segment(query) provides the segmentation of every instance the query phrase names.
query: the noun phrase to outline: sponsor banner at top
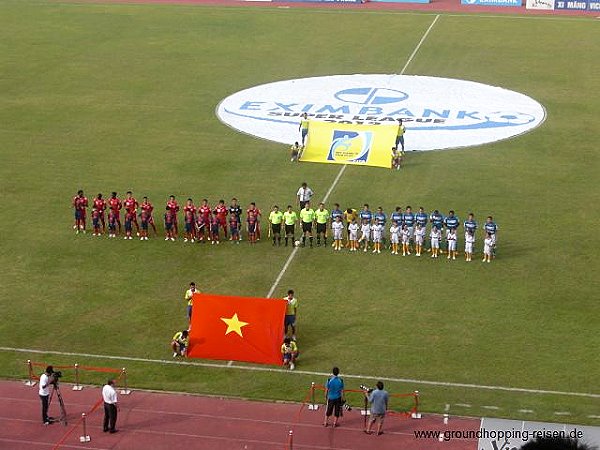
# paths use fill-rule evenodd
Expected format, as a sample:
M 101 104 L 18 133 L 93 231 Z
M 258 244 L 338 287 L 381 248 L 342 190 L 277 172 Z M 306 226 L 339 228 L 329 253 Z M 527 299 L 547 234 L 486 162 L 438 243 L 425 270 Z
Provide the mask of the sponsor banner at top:
M 600 1 L 594 0 L 556 0 L 555 5 L 555 9 L 560 10 L 567 10 L 590 11 L 595 11 L 600 12 Z
M 271 0 L 274 2 L 298 2 L 317 3 L 363 3 L 364 0 Z
M 526 9 L 541 10 L 554 10 L 555 6 L 555 0 L 526 0 Z
M 461 0 L 461 5 L 471 5 L 494 6 L 500 6 L 515 7 L 519 7 L 523 5 L 522 0 Z

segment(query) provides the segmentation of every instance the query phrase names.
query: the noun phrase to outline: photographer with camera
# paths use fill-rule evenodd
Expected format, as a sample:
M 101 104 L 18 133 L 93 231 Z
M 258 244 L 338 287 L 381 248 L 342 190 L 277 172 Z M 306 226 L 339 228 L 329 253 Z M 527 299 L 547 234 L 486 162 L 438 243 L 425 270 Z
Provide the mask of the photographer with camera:
M 338 427 L 338 420 L 341 414 L 341 409 L 344 402 L 343 398 L 344 386 L 344 381 L 339 375 L 339 367 L 333 367 L 332 372 L 333 376 L 328 379 L 326 385 L 326 390 L 325 395 L 327 405 L 324 423 L 325 428 L 329 425 L 329 417 L 334 413 L 333 427 Z
M 48 414 L 50 391 L 50 385 L 55 382 L 53 366 L 47 366 L 45 372 L 40 376 L 39 383 L 39 396 L 41 400 L 42 408 L 42 415 L 43 425 L 49 425 L 53 422 L 53 418 L 49 417 Z
M 382 428 L 388 405 L 388 392 L 384 390 L 384 386 L 383 382 L 379 381 L 376 384 L 376 389 L 370 389 L 365 386 L 361 386 L 364 392 L 366 400 L 371 404 L 370 413 L 370 419 L 365 430 L 364 430 L 366 434 L 372 434 L 371 430 L 374 423 L 377 422 L 377 435 L 383 434 Z

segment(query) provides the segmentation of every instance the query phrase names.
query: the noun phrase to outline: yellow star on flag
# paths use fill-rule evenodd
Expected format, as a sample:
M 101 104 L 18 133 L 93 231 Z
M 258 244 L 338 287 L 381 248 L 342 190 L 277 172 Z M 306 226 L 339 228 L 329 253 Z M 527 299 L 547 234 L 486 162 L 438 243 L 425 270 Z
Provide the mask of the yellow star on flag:
M 236 312 L 231 318 L 219 318 L 227 325 L 227 329 L 225 335 L 229 334 L 231 332 L 235 332 L 241 337 L 243 337 L 242 331 L 242 327 L 248 325 L 248 323 L 239 320 Z

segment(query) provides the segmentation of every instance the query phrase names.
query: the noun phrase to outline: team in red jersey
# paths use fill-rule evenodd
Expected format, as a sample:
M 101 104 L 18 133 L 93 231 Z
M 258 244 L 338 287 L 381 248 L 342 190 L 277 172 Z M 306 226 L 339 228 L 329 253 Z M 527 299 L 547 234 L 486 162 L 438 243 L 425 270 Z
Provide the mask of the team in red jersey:
M 242 209 L 236 198 L 232 198 L 231 205 L 227 205 L 220 199 L 213 209 L 206 198 L 202 200 L 199 206 L 194 205 L 192 198 L 188 198 L 181 210 L 184 226 L 184 242 L 210 242 L 217 245 L 224 239 L 240 244 L 243 228 L 248 232 L 250 244 L 260 240 L 260 220 L 262 213 L 253 201 L 246 210 L 247 220 L 242 219 Z M 91 214 L 94 236 L 101 236 L 107 232 L 111 239 L 121 234 L 126 240 L 132 239 L 135 231 L 142 241 L 148 240 L 150 226 L 157 237 L 157 228 L 153 215 L 154 207 L 146 195 L 140 205 L 131 191 L 127 191 L 125 198 L 121 200 L 116 192 L 112 192 L 107 201 L 100 192 L 93 200 Z M 167 201 L 164 211 L 164 228 L 166 241 L 175 241 L 178 236 L 178 218 L 181 208 L 172 194 Z M 81 189 L 72 200 L 75 216 L 74 230 L 85 233 L 88 201 Z M 124 226 L 122 230 L 121 213 L 123 209 Z
M 140 228 L 137 219 L 137 212 L 139 205 L 137 201 L 133 196 L 132 191 L 127 191 L 125 200 L 123 202 L 123 206 L 125 210 L 127 216 L 128 213 L 133 225 L 135 226 L 138 237 L 140 233 Z
M 213 211 L 213 213 L 217 221 L 218 228 L 223 229 L 224 237 L 226 240 L 228 236 L 227 231 L 227 221 L 228 209 L 225 205 L 224 200 L 219 200 L 218 204 Z M 217 233 L 218 235 L 218 230 Z
M 109 201 L 108 199 L 109 215 L 109 237 L 116 237 L 118 226 L 118 233 L 121 233 L 121 227 L 120 212 L 123 206 L 121 201 L 118 197 L 116 192 L 112 192 Z M 111 230 L 111 220 L 113 226 Z
M 196 230 L 195 231 L 196 224 L 196 220 L 195 216 L 196 212 L 196 208 L 191 198 L 188 198 L 186 203 L 183 209 L 184 217 L 185 229 L 184 242 L 195 242 Z
M 103 198 L 102 193 L 99 193 L 93 201 L 92 208 L 93 208 L 92 215 L 92 220 L 96 219 L 101 225 L 102 230 L 101 233 L 94 227 L 94 236 L 100 236 L 101 234 L 106 232 L 105 211 L 107 207 L 107 202 Z
M 76 233 L 86 233 L 86 217 L 88 204 L 88 200 L 85 196 L 83 190 L 79 190 L 75 196 L 72 201 L 72 205 L 74 209 L 74 218 L 75 220 L 73 228 L 76 230 Z
M 154 208 L 152 204 L 149 200 L 147 196 L 145 196 L 141 205 L 140 206 L 142 213 L 144 213 L 148 224 L 152 227 L 155 236 L 158 235 L 156 227 L 153 216 L 153 212 Z M 147 232 L 146 234 L 146 241 L 147 239 Z
M 178 237 L 178 228 L 177 213 L 179 212 L 180 208 L 176 200 L 174 195 L 171 195 L 166 205 L 171 214 L 173 228 L 172 233 L 172 237 Z

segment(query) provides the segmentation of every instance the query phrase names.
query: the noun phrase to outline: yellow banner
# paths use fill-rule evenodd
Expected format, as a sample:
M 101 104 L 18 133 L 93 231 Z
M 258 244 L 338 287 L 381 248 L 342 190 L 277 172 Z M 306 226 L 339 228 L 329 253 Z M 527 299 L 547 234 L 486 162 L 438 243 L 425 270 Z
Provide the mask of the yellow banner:
M 398 129 L 398 125 L 367 125 L 345 124 L 311 121 L 309 123 L 306 147 L 302 153 L 300 161 L 373 166 L 391 168 L 391 149 L 395 144 Z

